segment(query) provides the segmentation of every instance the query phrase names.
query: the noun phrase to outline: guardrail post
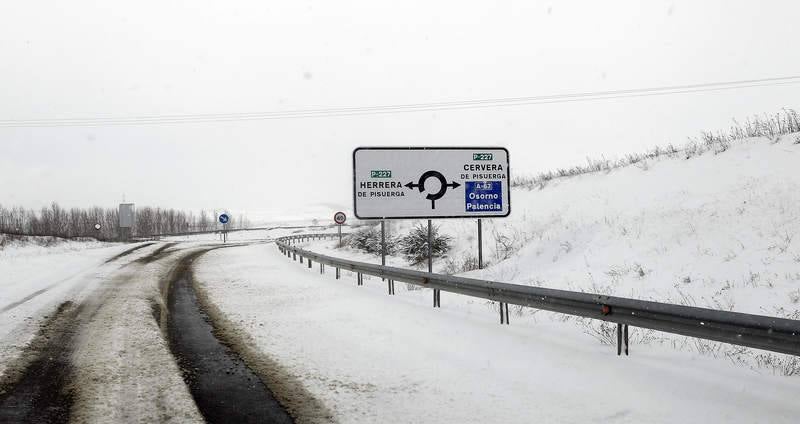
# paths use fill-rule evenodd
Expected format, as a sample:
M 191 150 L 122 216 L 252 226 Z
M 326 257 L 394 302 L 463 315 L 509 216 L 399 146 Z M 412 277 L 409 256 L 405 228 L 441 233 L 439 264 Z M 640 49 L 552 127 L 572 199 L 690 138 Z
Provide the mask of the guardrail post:
M 336 270 L 335 273 L 335 279 L 340 279 L 340 269 L 341 268 L 337 267 L 334 269 Z
M 625 356 L 629 355 L 628 347 L 630 344 L 630 340 L 628 337 L 628 324 L 617 324 L 617 356 L 622 355 L 622 350 L 623 344 L 625 347 Z
M 628 324 L 617 324 L 617 352 L 618 356 L 622 355 L 624 345 L 624 352 L 626 356 L 629 356 L 629 328 Z
M 502 324 L 506 324 L 506 325 L 510 324 L 509 313 L 508 303 L 500 302 L 499 303 L 500 319 L 500 323 Z
M 298 260 L 297 259 L 297 257 L 296 252 L 292 252 L 292 256 L 294 261 Z
M 320 274 L 324 274 L 324 264 L 322 263 L 320 263 Z
M 308 268 L 310 269 L 312 266 L 312 261 L 309 257 L 307 260 L 308 262 Z
M 300 265 L 301 264 L 305 263 L 304 262 L 304 258 L 303 260 L 302 254 L 299 258 Z

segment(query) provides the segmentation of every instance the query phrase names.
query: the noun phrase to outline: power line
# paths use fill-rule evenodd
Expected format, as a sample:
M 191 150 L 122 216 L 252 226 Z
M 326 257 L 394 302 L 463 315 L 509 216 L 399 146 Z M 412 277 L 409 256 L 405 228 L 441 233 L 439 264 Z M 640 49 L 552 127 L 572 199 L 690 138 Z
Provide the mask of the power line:
M 147 125 L 266 120 L 370 115 L 491 108 L 617 99 L 721 91 L 749 88 L 790 85 L 800 83 L 800 76 L 779 77 L 720 82 L 605 91 L 573 93 L 553 95 L 464 100 L 426 103 L 417 103 L 377 106 L 284 110 L 286 111 L 238 113 L 158 115 L 148 115 L 121 117 L 61 118 L 17 120 L 0 120 L 0 127 L 14 128 L 21 127 L 113 126 L 124 125 Z

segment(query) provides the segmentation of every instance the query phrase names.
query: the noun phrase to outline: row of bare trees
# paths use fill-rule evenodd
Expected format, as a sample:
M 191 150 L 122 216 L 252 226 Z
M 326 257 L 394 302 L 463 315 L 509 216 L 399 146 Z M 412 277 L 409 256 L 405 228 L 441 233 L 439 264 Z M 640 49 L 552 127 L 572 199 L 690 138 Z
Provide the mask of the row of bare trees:
M 39 210 L 27 209 L 19 206 L 7 208 L 0 204 L 0 233 L 22 235 L 63 237 L 65 238 L 90 237 L 102 240 L 116 240 L 119 236 L 119 217 L 117 208 L 106 208 L 98 207 L 65 209 L 55 202 Z M 179 210 L 148 207 L 140 207 L 135 210 L 135 222 L 132 234 L 142 236 L 199 231 L 209 231 L 215 229 L 215 214 L 203 210 L 198 214 Z M 229 224 L 229 228 L 245 228 L 250 225 L 246 217 L 241 216 Z

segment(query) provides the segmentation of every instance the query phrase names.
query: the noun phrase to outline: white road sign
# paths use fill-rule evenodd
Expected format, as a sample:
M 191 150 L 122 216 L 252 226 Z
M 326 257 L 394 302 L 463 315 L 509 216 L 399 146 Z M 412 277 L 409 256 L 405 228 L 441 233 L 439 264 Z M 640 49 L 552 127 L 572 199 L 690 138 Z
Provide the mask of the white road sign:
M 510 214 L 509 157 L 507 149 L 494 147 L 457 147 L 446 148 L 424 147 L 372 148 L 356 148 L 353 153 L 354 213 L 357 218 L 366 219 L 489 217 L 504 217 Z

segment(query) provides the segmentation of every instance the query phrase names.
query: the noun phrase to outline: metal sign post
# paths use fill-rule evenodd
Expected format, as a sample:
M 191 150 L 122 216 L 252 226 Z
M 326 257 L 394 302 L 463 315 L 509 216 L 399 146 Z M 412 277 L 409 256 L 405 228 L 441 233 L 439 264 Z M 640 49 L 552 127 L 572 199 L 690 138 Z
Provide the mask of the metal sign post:
M 433 258 L 433 247 L 432 224 L 432 220 L 428 219 L 427 223 L 428 227 L 427 253 L 428 257 L 428 272 L 432 274 L 433 268 L 432 269 Z M 433 289 L 433 307 L 440 307 L 440 291 L 437 289 Z
M 120 232 L 119 237 L 121 241 L 126 241 L 130 238 L 135 221 L 135 205 L 132 203 L 121 203 L 119 206 L 119 226 Z
M 223 244 L 227 242 L 227 224 L 229 223 L 230 219 L 229 215 L 227 213 L 223 213 L 219 215 L 218 219 L 219 223 L 223 225 L 222 236 L 223 240 Z
M 381 220 L 381 254 L 382 258 L 381 262 L 382 266 L 386 266 L 386 254 L 387 250 L 386 247 L 385 228 L 385 224 L 386 224 L 385 220 Z
M 482 252 L 482 221 L 479 217 L 477 220 L 477 232 L 478 254 L 478 269 L 483 269 Z
M 341 212 L 336 212 L 334 215 L 334 221 L 336 224 L 338 228 L 338 241 L 339 239 L 338 247 L 342 247 L 342 232 L 341 228 L 342 226 L 346 221 L 346 217 L 345 213 L 340 211 Z

